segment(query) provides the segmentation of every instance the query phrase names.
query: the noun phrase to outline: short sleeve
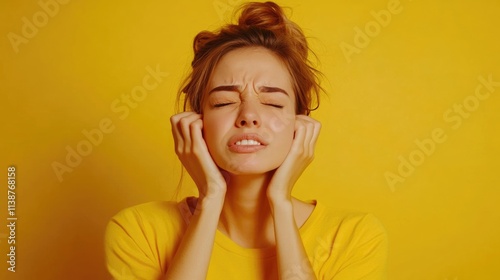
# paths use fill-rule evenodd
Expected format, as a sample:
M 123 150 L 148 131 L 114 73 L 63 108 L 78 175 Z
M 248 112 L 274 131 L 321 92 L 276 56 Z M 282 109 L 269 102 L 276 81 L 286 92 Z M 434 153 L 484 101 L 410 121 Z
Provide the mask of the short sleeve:
M 386 230 L 377 218 L 371 214 L 367 214 L 359 220 L 349 235 L 345 240 L 347 245 L 345 247 L 341 255 L 342 261 L 335 274 L 326 279 L 337 280 L 383 280 L 387 279 L 387 268 L 388 240 Z
M 151 250 L 153 244 L 149 244 L 148 240 L 144 234 L 144 230 L 141 224 L 141 219 L 139 214 L 134 208 L 129 208 L 123 210 L 114 216 L 108 223 L 105 232 L 105 250 L 106 264 L 108 271 L 114 280 L 151 280 L 160 279 L 161 271 L 152 251 Z

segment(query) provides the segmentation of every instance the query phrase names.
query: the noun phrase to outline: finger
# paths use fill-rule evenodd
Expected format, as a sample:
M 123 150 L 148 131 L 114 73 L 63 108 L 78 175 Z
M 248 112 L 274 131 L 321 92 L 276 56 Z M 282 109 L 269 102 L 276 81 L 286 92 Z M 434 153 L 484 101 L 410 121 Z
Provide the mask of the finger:
M 183 146 L 183 151 L 188 153 L 192 151 L 192 139 L 191 130 L 190 128 L 191 124 L 197 120 L 201 119 L 201 115 L 194 113 L 191 114 L 184 117 L 179 120 L 179 127 L 183 141 L 184 147 Z
M 298 115 L 297 118 L 296 122 L 304 126 L 305 132 L 304 140 L 304 144 L 308 146 L 308 145 L 311 141 L 313 137 L 314 127 L 313 128 L 313 123 L 309 117 L 301 115 Z
M 192 149 L 193 153 L 198 159 L 201 165 L 202 170 L 207 176 L 207 181 L 214 183 L 226 181 L 226 179 L 221 173 L 219 168 L 213 159 L 210 153 L 202 133 L 203 129 L 203 119 L 199 119 L 193 122 L 192 122 L 190 127 L 192 139 Z
M 312 156 L 314 152 L 314 145 L 312 145 L 313 141 L 314 133 L 314 123 L 310 120 L 304 120 L 304 121 L 306 128 L 306 136 L 304 142 L 304 143 L 306 150 L 306 155 L 308 156 Z
M 306 128 L 303 122 L 300 118 L 297 118 L 295 124 L 295 132 L 294 139 L 292 143 L 292 150 L 293 150 L 297 153 L 302 153 L 304 149 L 304 142 L 306 135 Z
M 306 123 L 307 131 L 307 135 L 305 140 L 305 144 L 308 145 L 309 153 L 312 156 L 314 153 L 315 146 L 318 138 L 321 127 L 321 123 L 320 123 L 314 119 L 308 116 L 305 116 L 301 115 L 297 118 L 305 123 Z
M 193 152 L 197 155 L 201 162 L 203 167 L 207 167 L 211 169 L 210 172 L 216 172 L 216 165 L 213 160 L 207 146 L 206 142 L 203 137 L 203 123 L 202 119 L 198 119 L 192 123 L 190 128 L 192 137 L 192 148 Z
M 311 151 L 311 153 L 315 153 L 314 152 L 321 128 L 321 123 L 316 120 L 309 117 L 308 117 L 310 122 L 312 126 L 311 131 L 312 135 L 311 139 L 309 143 Z
M 180 130 L 180 125 L 179 121 L 183 118 L 192 114 L 192 112 L 184 112 L 172 116 L 170 119 L 171 127 L 172 134 L 174 139 L 174 143 L 177 150 L 181 145 L 180 150 L 183 150 L 183 138 L 182 134 Z
M 189 127 L 192 142 L 192 146 L 191 146 L 193 151 L 200 152 L 208 151 L 207 149 L 206 142 L 204 141 L 202 132 L 203 126 L 203 122 L 201 118 L 192 122 Z
M 316 145 L 317 141 L 318 140 L 322 125 L 321 124 L 319 121 L 315 121 L 314 124 L 314 134 L 311 145 L 312 143 L 313 149 Z

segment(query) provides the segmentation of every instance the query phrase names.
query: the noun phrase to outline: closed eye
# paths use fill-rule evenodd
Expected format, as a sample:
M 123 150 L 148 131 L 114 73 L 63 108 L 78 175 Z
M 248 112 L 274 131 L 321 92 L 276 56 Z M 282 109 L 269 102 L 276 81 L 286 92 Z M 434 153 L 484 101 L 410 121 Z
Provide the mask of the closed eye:
M 285 106 L 276 104 L 268 103 L 264 103 L 264 105 L 266 105 L 281 109 L 284 108 L 284 107 Z
M 223 103 L 219 103 L 212 105 L 217 108 L 222 107 L 229 105 L 234 104 L 234 102 L 227 102 Z

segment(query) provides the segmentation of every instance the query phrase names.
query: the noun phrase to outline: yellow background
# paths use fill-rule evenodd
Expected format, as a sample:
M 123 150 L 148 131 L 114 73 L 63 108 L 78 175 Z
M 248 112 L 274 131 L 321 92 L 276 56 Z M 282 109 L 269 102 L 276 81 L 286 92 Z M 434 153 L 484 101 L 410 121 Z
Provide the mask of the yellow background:
M 395 4 L 388 0 L 356 1 L 324 1 L 279 1 L 293 9 L 292 19 L 302 26 L 321 62 L 320 67 L 326 78 L 324 83 L 328 96 L 323 98 L 320 109 L 312 115 L 323 123 L 315 161 L 296 185 L 295 194 L 303 199 L 320 198 L 326 204 L 375 213 L 387 227 L 390 240 L 390 279 L 497 279 L 500 274 L 500 184 L 498 159 L 500 155 L 500 86 L 493 87 L 488 97 L 473 103 L 480 76 L 500 83 L 500 5 L 498 1 L 459 1 L 401 0 L 399 10 L 384 27 L 375 22 L 374 14 Z M 17 169 L 17 273 L 7 272 L 7 227 L 0 225 L 0 279 L 109 279 L 105 271 L 103 253 L 103 230 L 109 218 L 122 208 L 152 200 L 169 199 L 173 196 L 181 170 L 173 151 L 169 120 L 174 111 L 175 92 L 189 68 L 192 39 L 198 31 L 215 28 L 227 21 L 233 8 L 241 1 L 68 1 L 44 21 L 38 1 L 3 0 L 0 4 L 0 35 L 1 135 L 0 222 L 7 225 L 7 167 L 14 164 Z M 74 149 L 85 137 L 81 131 L 95 129 L 103 119 L 109 119 L 114 127 L 71 172 L 64 173 L 60 182 L 52 166 L 55 161 L 64 164 L 68 146 Z M 169 73 L 126 117 L 110 108 L 112 104 L 141 84 L 149 66 L 153 68 Z M 411 155 L 421 161 L 411 174 L 391 187 L 385 176 L 388 171 L 399 176 L 400 155 L 407 161 Z M 423 158 L 415 141 L 430 138 L 434 129 L 442 129 L 445 139 Z M 41 27 L 15 49 L 9 39 L 10 32 L 22 37 L 23 17 L 32 23 L 35 19 Z M 340 46 L 355 46 L 356 27 L 364 31 L 367 26 L 371 35 L 354 54 L 346 55 Z M 442 115 L 465 101 L 471 110 L 465 118 L 452 111 L 453 122 Z M 192 183 L 186 179 L 180 196 L 194 193 Z M 484 86 L 479 93 L 488 94 Z

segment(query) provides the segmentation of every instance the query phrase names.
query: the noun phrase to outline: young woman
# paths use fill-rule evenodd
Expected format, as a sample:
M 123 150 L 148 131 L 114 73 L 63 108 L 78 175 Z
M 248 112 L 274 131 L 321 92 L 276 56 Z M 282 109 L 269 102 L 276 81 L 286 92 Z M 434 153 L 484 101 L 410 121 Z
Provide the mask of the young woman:
M 313 158 L 315 145 L 320 131 L 320 123 L 308 116 L 314 99 L 320 88 L 316 72 L 310 65 L 307 58 L 309 49 L 301 29 L 287 18 L 279 6 L 271 2 L 245 4 L 237 24 L 225 26 L 217 32 L 201 32 L 195 37 L 192 70 L 182 91 L 185 95 L 185 111 L 172 117 L 171 122 L 177 155 L 199 189 L 199 197 L 187 197 L 180 202 L 152 202 L 122 210 L 109 223 L 106 232 L 106 253 L 108 270 L 115 279 L 328 279 L 344 280 L 365 279 L 385 279 L 385 271 L 387 243 L 384 229 L 373 215 L 345 213 L 328 209 L 323 201 L 302 201 L 291 196 L 294 184 Z

